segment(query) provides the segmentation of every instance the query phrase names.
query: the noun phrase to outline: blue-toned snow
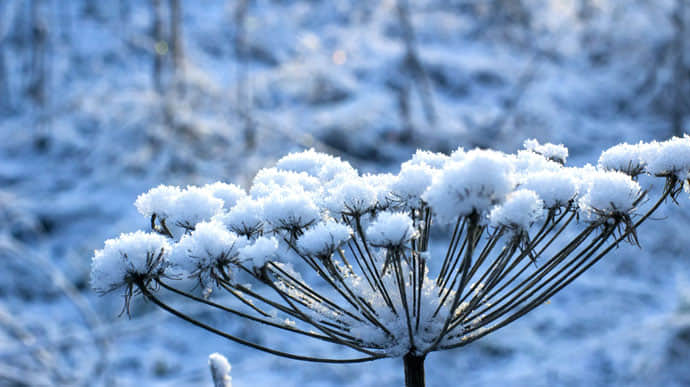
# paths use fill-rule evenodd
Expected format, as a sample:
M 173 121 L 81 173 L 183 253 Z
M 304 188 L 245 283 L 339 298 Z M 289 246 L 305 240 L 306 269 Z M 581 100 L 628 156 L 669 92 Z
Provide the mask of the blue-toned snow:
M 138 299 L 131 304 L 131 319 L 121 313 L 121 296 L 99 297 L 87 284 L 93 250 L 103 248 L 103 241 L 149 225 L 133 205 L 138 195 L 159 184 L 201 185 L 219 180 L 246 186 L 256 172 L 289 152 L 309 147 L 340 156 L 362 170 L 398 173 L 400 162 L 409 159 L 418 147 L 447 152 L 480 146 L 515 152 L 528 137 L 569 147 L 569 165 L 596 164 L 602 151 L 618 143 L 668 139 L 672 133 L 668 116 L 660 113 L 673 64 L 664 48 L 672 37 L 674 1 L 592 1 L 594 12 L 590 19 L 578 18 L 577 0 L 524 0 L 532 28 L 504 16 L 492 16 L 484 1 L 410 1 L 419 54 L 428 75 L 436 118 L 435 126 L 428 125 L 419 96 L 421 87 L 400 69 L 404 50 L 394 1 L 251 1 L 246 22 L 250 56 L 248 79 L 258 146 L 253 150 L 245 150 L 236 84 L 242 68 L 233 49 L 235 1 L 182 1 L 187 88 L 183 100 L 164 101 L 153 89 L 150 2 L 25 1 L 0 1 L 0 51 L 7 67 L 7 81 L 0 79 L 12 97 L 0 103 L 0 386 L 22 380 L 30 385 L 72 384 L 72 376 L 90 386 L 172 386 L 211 385 L 207 355 L 219 351 L 231 361 L 233 386 L 401 386 L 403 381 L 401 360 L 391 359 L 355 365 L 318 365 L 282 359 L 239 346 L 202 331 Z M 466 347 L 430 355 L 426 363 L 428 386 L 690 386 L 690 202 L 684 192 L 676 205 L 667 205 L 638 231 L 642 249 L 624 244 L 549 302 L 513 324 Z M 335 356 L 346 354 L 345 350 L 254 327 L 241 320 L 211 314 L 200 305 L 187 304 L 184 310 L 212 320 L 239 336 L 302 353 Z M 39 17 L 46 24 L 48 68 L 45 105 L 40 108 L 26 96 L 31 51 L 26 39 L 29 2 L 39 4 Z M 410 121 L 415 129 L 412 143 L 406 142 L 398 91 L 409 86 Z M 432 256 L 443 256 L 446 240 L 432 241 Z M 172 103 L 173 118 L 164 116 L 164 103 Z

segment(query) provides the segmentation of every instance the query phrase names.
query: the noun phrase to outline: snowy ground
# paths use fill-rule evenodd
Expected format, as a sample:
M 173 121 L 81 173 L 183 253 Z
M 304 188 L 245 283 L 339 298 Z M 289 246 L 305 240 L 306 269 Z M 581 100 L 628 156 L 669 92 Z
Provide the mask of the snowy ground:
M 361 169 L 397 172 L 397 166 L 419 147 L 442 151 L 480 146 L 515 152 L 527 137 L 567 145 L 572 153 L 568 164 L 595 163 L 601 151 L 617 143 L 669 138 L 672 133 L 663 105 L 669 70 L 659 53 L 670 39 L 672 1 L 632 1 L 625 7 L 612 0 L 594 1 L 595 15 L 585 21 L 577 16 L 577 0 L 525 0 L 530 26 L 485 10 L 481 1 L 410 1 L 418 52 L 430 84 L 435 121 L 425 117 L 423 87 L 400 68 L 405 51 L 394 1 L 280 1 L 252 0 L 246 22 L 250 56 L 247 76 L 257 140 L 256 149 L 245 149 L 236 90 L 242 68 L 231 43 L 237 32 L 232 21 L 233 1 L 182 2 L 186 92 L 184 97 L 159 97 L 151 80 L 150 4 L 124 1 L 87 7 L 85 2 L 41 2 L 40 13 L 47 23 L 50 62 L 46 101 L 41 107 L 24 95 L 29 53 L 23 37 L 27 2 L 12 1 L 0 3 L 0 44 L 8 69 L 11 100 L 0 108 L 0 385 L 22 385 L 28 371 L 33 384 L 71 384 L 91 373 L 85 385 L 152 386 L 211 385 L 206 356 L 219 351 L 231 361 L 234 386 L 401 386 L 401 360 L 385 360 L 356 365 L 315 365 L 275 358 L 219 339 L 171 317 L 149 304 L 135 303 L 131 319 L 117 316 L 122 305 L 118 297 L 99 297 L 88 287 L 89 259 L 106 238 L 147 226 L 132 205 L 138 194 L 158 184 L 200 184 L 220 180 L 245 185 L 257 171 L 288 152 L 309 147 L 339 155 Z M 669 206 L 639 232 L 642 249 L 624 245 L 543 306 L 509 326 L 465 348 L 429 355 L 427 370 L 429 386 L 690 386 L 690 235 L 690 202 L 684 193 L 679 207 Z M 259 341 L 326 355 L 339 350 L 317 343 L 306 345 L 279 334 L 252 331 L 242 321 L 217 319 L 230 330 Z M 400 112 L 400 87 L 409 89 L 409 119 Z M 655 86 L 643 88 L 652 73 Z M 404 128 L 414 127 L 410 140 Z

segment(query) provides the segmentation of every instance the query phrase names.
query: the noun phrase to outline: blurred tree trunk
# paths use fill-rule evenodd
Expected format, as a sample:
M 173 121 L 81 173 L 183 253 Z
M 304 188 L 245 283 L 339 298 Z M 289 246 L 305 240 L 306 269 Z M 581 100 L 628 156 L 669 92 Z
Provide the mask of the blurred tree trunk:
M 170 38 L 171 45 L 170 46 L 173 62 L 173 70 L 178 92 L 184 95 L 184 51 L 182 33 L 182 12 L 180 2 L 180 0 L 169 0 L 169 4 L 170 10 L 169 14 L 170 18 L 169 22 Z
M 160 0 L 152 0 L 153 14 L 153 21 L 152 36 L 154 43 L 154 53 L 152 73 L 154 88 L 159 95 L 163 93 L 163 61 L 168 49 L 167 41 L 165 41 L 163 27 L 163 12 Z
M 30 42 L 31 48 L 29 80 L 26 91 L 29 97 L 38 105 L 43 106 L 45 102 L 46 94 L 45 86 L 46 84 L 46 48 L 47 32 L 45 22 L 42 18 L 40 12 L 40 0 L 29 0 L 29 6 L 30 28 Z
M 437 116 L 433 100 L 433 95 L 431 83 L 425 70 L 418 53 L 415 32 L 412 22 L 408 0 L 397 0 L 396 7 L 405 48 L 405 56 L 403 60 L 403 69 L 405 73 L 415 81 L 426 120 L 430 127 L 435 127 Z
M 0 4 L 0 112 L 7 112 L 11 110 L 12 104 L 8 74 L 5 53 L 8 43 L 7 35 L 5 25 L 10 24 L 11 20 L 6 20 L 4 11 L 1 7 L 5 4 Z
M 676 8 L 672 17 L 674 28 L 674 38 L 672 44 L 673 55 L 674 59 L 673 68 L 673 77 L 671 109 L 671 124 L 674 136 L 682 136 L 684 131 L 683 125 L 685 116 L 688 110 L 688 98 L 686 89 L 688 73 L 685 62 L 686 17 L 686 0 L 676 0 Z
M 73 20 L 72 13 L 72 2 L 64 2 L 59 0 L 55 0 L 54 4 L 55 10 L 55 14 L 59 20 L 54 21 L 56 26 L 59 22 L 60 28 L 60 38 L 63 43 L 69 43 L 71 39 L 71 33 Z
M 247 43 L 247 28 L 246 21 L 249 8 L 249 0 L 239 0 L 235 8 L 233 17 L 235 26 L 234 47 L 238 63 L 236 95 L 239 113 L 243 122 L 243 133 L 246 147 L 249 151 L 254 148 L 256 144 L 256 130 L 252 115 L 252 98 L 250 94 L 248 81 L 249 73 L 249 57 Z

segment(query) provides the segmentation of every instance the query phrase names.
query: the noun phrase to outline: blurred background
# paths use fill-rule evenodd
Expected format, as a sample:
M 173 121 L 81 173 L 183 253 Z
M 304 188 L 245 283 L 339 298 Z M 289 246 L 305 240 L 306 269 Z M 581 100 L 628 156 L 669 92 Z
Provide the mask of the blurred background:
M 107 238 L 148 226 L 132 205 L 137 195 L 159 184 L 202 184 L 219 180 L 246 186 L 256 172 L 289 152 L 309 148 L 339 156 L 361 170 L 398 172 L 398 166 L 419 148 L 449 153 L 458 147 L 487 147 L 514 153 L 528 137 L 568 146 L 571 165 L 595 164 L 602 150 L 618 143 L 659 140 L 682 135 L 690 123 L 690 5 L 684 0 L 121 0 L 0 0 L 0 385 L 179 386 L 211 384 L 206 357 L 216 351 L 230 359 L 234 386 L 400 386 L 403 378 L 400 359 L 353 365 L 314 365 L 276 358 L 227 342 L 174 319 L 144 302 L 134 303 L 131 318 L 120 317 L 121 297 L 98 297 L 89 287 L 90 258 Z M 690 204 L 684 194 L 679 206 L 668 206 L 640 230 L 641 249 L 625 244 L 545 305 L 510 326 L 467 347 L 430 355 L 426 364 L 429 386 L 690 386 Z M 216 316 L 194 304 L 185 309 L 216 321 L 230 331 L 261 343 L 338 356 L 342 350 L 319 344 L 308 347 L 284 335 L 259 331 L 242 321 Z

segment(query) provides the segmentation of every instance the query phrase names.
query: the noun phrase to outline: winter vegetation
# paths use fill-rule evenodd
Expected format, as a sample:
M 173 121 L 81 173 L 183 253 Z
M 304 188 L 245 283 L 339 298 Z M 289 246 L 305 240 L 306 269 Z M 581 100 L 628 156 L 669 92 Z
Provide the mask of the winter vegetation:
M 138 294 L 164 310 L 200 328 L 243 345 L 289 359 L 329 363 L 365 362 L 387 357 L 403 357 L 406 386 L 425 386 L 424 361 L 428 353 L 461 347 L 503 327 L 547 301 L 624 241 L 638 245 L 638 229 L 662 204 L 675 201 L 684 189 L 690 189 L 690 137 L 675 138 L 662 142 L 618 145 L 602 153 L 602 166 L 566 167 L 567 148 L 528 139 L 517 155 L 479 149 L 454 151 L 451 156 L 420 151 L 404 164 L 399 175 L 360 175 L 347 161 L 310 150 L 286 155 L 273 167 L 259 171 L 247 193 L 237 186 L 219 182 L 201 187 L 158 186 L 139 196 L 135 204 L 140 213 L 150 219 L 150 230 L 126 234 L 108 241 L 93 256 L 91 279 L 92 288 L 102 293 L 119 292 L 124 298 L 123 311 L 129 313 L 132 297 Z M 360 354 L 336 358 L 287 352 L 269 343 L 260 344 L 217 328 L 162 299 L 161 291 L 255 322 L 261 328 L 272 328 L 346 347 Z M 641 173 L 664 181 L 663 190 L 653 199 L 638 181 Z M 446 234 L 443 258 L 429 252 L 433 229 Z M 522 186 L 546 172 L 564 177 L 558 181 Z M 240 304 L 226 304 L 216 301 L 216 293 L 233 295 Z M 194 288 L 201 289 L 202 297 L 193 294 Z
M 591 386 L 685 386 L 690 384 L 690 263 L 688 255 L 690 216 L 684 171 L 690 108 L 687 1 L 679 0 L 390 0 L 357 1 L 292 0 L 116 1 L 0 0 L 0 278 L 0 386 L 151 386 L 228 384 L 230 363 L 234 386 L 403 386 L 403 358 L 413 347 L 430 385 Z M 347 360 L 373 358 L 377 361 L 344 364 L 298 361 L 272 355 L 219 337 L 194 322 L 263 348 L 314 359 Z M 151 297 L 193 321 L 177 317 L 156 305 Z M 469 229 L 473 212 L 478 218 L 472 236 Z M 656 211 L 639 224 L 664 196 Z

